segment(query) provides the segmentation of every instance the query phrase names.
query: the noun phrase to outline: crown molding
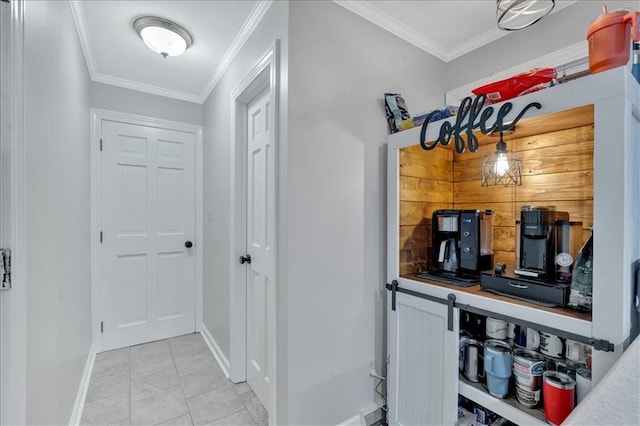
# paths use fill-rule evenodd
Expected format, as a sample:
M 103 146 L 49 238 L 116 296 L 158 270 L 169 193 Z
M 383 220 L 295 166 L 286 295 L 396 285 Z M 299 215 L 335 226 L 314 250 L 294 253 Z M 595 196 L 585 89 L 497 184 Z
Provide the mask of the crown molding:
M 438 43 L 414 30 L 372 5 L 372 1 L 350 0 L 332 0 L 337 4 L 386 30 L 430 54 L 444 61 L 447 54 L 446 49 Z
M 449 50 L 442 59 L 446 62 L 448 62 L 505 36 L 512 32 L 500 30 L 497 26 L 472 38 L 466 42 L 458 45 L 453 49 Z M 579 0 L 568 0 L 564 1 L 557 1 L 556 5 L 551 13 L 552 14 L 560 10 L 577 2 Z
M 206 84 L 199 98 L 199 103 L 204 103 L 229 67 L 243 46 L 255 29 L 273 2 L 273 0 L 259 0 L 256 4 L 240 30 L 227 50 Z
M 76 28 L 81 45 L 84 54 L 85 60 L 91 79 L 94 80 L 97 74 L 97 69 L 89 33 L 87 26 L 82 2 L 78 0 L 69 0 L 69 4 L 71 9 Z
M 98 73 L 91 79 L 95 82 L 107 84 L 142 92 L 171 98 L 195 103 L 202 104 L 201 96 L 194 94 L 165 88 L 135 81 Z
M 244 44 L 253 32 L 274 0 L 262 0 L 258 1 L 209 79 L 200 95 L 165 88 L 104 74 L 98 72 L 91 41 L 82 4 L 80 0 L 69 0 L 70 6 L 89 73 L 92 81 L 116 86 L 147 93 L 195 103 L 203 104 L 222 77 Z
M 408 27 L 396 19 L 374 6 L 375 1 L 367 0 L 332 0 L 337 4 L 343 7 L 399 37 L 409 43 L 442 60 L 448 62 L 509 34 L 509 32 L 500 30 L 497 26 L 477 36 L 472 37 L 469 41 L 458 45 L 452 49 L 447 49 L 432 39 Z M 579 0 L 568 0 L 566 1 L 558 1 L 552 13 L 554 13 L 564 8 L 577 2 Z

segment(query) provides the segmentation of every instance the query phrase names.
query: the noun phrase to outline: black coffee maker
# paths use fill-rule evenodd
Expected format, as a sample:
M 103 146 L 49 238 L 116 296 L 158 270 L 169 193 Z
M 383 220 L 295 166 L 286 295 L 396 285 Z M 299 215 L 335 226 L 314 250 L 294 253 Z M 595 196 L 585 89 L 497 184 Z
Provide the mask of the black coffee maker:
M 576 247 L 581 237 L 581 222 L 569 222 L 569 213 L 556 210 L 554 206 L 539 207 L 525 206 L 521 210 L 521 219 L 517 225 L 516 267 L 514 273 L 519 276 L 528 277 L 551 283 L 570 281 L 571 273 Z
M 493 269 L 492 232 L 493 211 L 489 210 L 484 211 L 476 210 L 443 209 L 435 211 L 432 216 L 432 243 L 431 274 L 446 277 L 465 282 L 479 282 L 480 271 Z

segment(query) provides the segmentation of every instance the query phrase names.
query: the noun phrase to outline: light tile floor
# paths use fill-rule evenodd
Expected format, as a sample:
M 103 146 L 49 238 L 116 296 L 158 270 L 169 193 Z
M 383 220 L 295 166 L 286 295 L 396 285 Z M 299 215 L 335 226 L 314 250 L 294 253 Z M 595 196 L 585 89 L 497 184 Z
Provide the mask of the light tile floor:
M 267 412 L 246 383 L 234 384 L 226 378 L 200 334 L 197 333 L 101 353 L 96 357 L 82 416 L 82 425 L 249 425 L 268 425 Z

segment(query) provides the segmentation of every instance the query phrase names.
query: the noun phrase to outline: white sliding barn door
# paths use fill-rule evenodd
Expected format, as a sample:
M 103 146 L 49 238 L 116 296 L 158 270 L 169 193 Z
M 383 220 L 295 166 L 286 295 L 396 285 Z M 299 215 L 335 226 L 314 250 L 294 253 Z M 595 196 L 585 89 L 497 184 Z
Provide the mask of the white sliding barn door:
M 187 248 L 195 239 L 195 136 L 191 133 L 119 122 L 102 120 L 101 180 L 102 196 L 102 286 L 101 305 L 103 322 L 102 349 L 106 350 L 195 332 L 195 247 Z

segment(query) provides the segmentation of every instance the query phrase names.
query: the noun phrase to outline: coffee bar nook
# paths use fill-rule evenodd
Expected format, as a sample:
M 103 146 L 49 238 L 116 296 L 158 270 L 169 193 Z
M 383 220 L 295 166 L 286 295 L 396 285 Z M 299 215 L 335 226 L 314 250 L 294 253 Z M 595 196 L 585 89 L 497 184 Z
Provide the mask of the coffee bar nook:
M 602 380 L 638 333 L 636 298 L 640 240 L 640 86 L 625 67 L 618 67 L 496 104 L 467 104 L 457 115 L 388 136 L 388 260 L 387 271 L 388 393 L 388 424 L 465 424 L 461 402 L 468 402 L 504 419 L 503 425 L 561 424 L 572 411 L 578 412 L 588 404 L 589 392 Z M 521 164 L 518 186 L 484 185 L 483 162 L 488 155 L 505 147 L 516 152 Z M 571 282 L 579 278 L 575 274 L 589 274 L 593 292 L 587 296 L 571 294 Z

